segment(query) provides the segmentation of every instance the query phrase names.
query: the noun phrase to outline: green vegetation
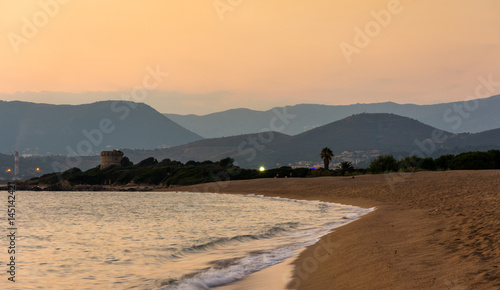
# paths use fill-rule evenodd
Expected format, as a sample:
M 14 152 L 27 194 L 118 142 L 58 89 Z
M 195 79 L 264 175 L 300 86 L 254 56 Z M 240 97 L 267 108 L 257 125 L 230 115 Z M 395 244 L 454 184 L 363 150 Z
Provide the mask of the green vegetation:
M 485 152 L 468 152 L 455 155 L 444 155 L 438 158 L 422 158 L 415 156 L 406 157 L 398 160 L 391 155 L 380 156 L 372 161 L 368 169 L 354 168 L 351 162 L 347 161 L 341 162 L 336 170 L 321 168 L 314 170 L 307 168 L 293 168 L 286 166 L 262 171 L 255 169 L 243 169 L 234 165 L 234 159 L 229 157 L 223 159 L 217 162 L 207 161 L 200 162 L 194 161 L 189 161 L 184 164 L 178 161 L 167 159 L 160 162 L 152 157 L 146 159 L 134 165 L 128 158 L 123 158 L 121 166 L 115 165 L 100 170 L 98 166 L 84 172 L 77 168 L 72 168 L 61 173 L 45 174 L 38 178 L 34 178 L 26 182 L 26 185 L 49 185 L 56 190 L 67 190 L 79 185 L 88 186 L 115 185 L 147 185 L 164 186 L 189 185 L 212 182 L 266 178 L 311 177 L 356 175 L 370 173 L 376 174 L 394 172 L 405 172 L 445 170 L 463 170 L 500 169 L 500 150 L 492 150 Z M 325 150 L 326 167 L 329 165 L 329 152 Z
M 321 152 L 320 155 L 324 163 L 324 169 L 327 170 L 329 169 L 329 164 L 331 160 L 334 155 L 331 149 L 327 147 L 324 147 Z
M 384 156 L 379 156 L 379 157 L 372 161 L 369 167 L 369 171 L 373 173 L 381 173 L 388 172 L 397 171 L 398 167 L 398 163 L 396 159 L 391 155 L 382 155 Z
M 491 150 L 486 152 L 472 151 L 474 152 L 467 152 L 456 155 L 444 155 L 434 159 L 429 157 L 427 158 L 422 158 L 415 156 L 407 157 L 398 161 L 391 155 L 380 156 L 372 161 L 368 170 L 372 173 L 405 172 L 411 172 L 424 170 L 428 171 L 445 170 L 470 170 L 493 169 L 500 169 L 500 150 Z
M 124 167 L 128 167 L 133 165 L 133 164 L 129 159 L 128 157 L 124 156 L 121 161 L 121 166 Z
M 343 161 L 345 162 L 341 162 L 338 167 L 339 170 L 341 175 L 344 176 L 347 174 L 349 174 L 354 171 L 354 167 L 353 167 L 351 162 L 347 161 Z
M 98 166 L 84 172 L 77 168 L 72 168 L 61 173 L 57 173 L 45 174 L 38 178 L 34 178 L 28 181 L 29 184 L 36 184 L 55 185 L 65 180 L 70 186 L 81 185 L 161 185 L 165 186 L 178 185 L 190 185 L 202 183 L 223 181 L 230 180 L 237 180 L 261 178 L 286 177 L 306 177 L 310 170 L 306 168 L 293 169 L 290 167 L 284 167 L 262 171 L 247 169 L 242 169 L 234 165 L 234 159 L 229 157 L 223 159 L 218 162 L 206 161 L 201 162 L 189 161 L 186 164 L 168 159 L 159 162 L 153 157 L 148 158 L 136 164 L 132 164 L 128 158 L 124 157 L 122 161 L 122 166 L 111 166 L 101 170 Z

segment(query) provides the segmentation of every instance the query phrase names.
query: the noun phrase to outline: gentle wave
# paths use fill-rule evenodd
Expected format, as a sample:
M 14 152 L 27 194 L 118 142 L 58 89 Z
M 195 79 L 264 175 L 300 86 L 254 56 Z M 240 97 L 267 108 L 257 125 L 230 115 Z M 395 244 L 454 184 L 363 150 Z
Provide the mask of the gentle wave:
M 277 236 L 282 235 L 287 232 L 291 231 L 298 227 L 300 223 L 296 222 L 290 222 L 288 223 L 284 223 L 278 224 L 265 232 L 265 233 L 257 235 L 238 235 L 230 238 L 226 237 L 219 238 L 209 242 L 197 245 L 190 246 L 179 251 L 175 251 L 170 257 L 176 259 L 181 258 L 187 254 L 193 253 L 197 253 L 209 250 L 218 246 L 222 246 L 234 242 L 246 242 L 254 240 L 270 239 Z M 176 249 L 170 248 L 167 250 L 174 250 Z
M 367 209 L 357 208 L 354 212 L 352 211 L 343 217 L 341 221 L 335 221 L 327 223 L 315 228 L 311 228 L 298 231 L 286 230 L 293 242 L 279 248 L 251 253 L 249 256 L 244 257 L 212 262 L 213 266 L 198 272 L 189 274 L 178 280 L 170 280 L 163 290 L 201 290 L 224 285 L 238 281 L 251 274 L 273 265 L 277 264 L 293 256 L 297 250 L 310 246 L 316 243 L 322 236 L 327 234 L 333 229 L 351 222 L 365 214 L 374 210 L 374 208 Z M 282 227 L 274 227 L 269 231 L 276 235 L 284 230 Z M 251 240 L 256 240 L 270 237 L 266 234 L 257 236 L 249 236 Z M 244 241 L 247 237 L 243 236 L 229 239 L 232 240 Z M 321 203 L 321 207 L 333 207 L 337 205 L 326 203 Z M 220 239 L 215 242 L 227 243 L 226 239 Z M 309 203 L 310 201 L 296 201 Z M 283 199 L 274 197 L 273 199 Z M 316 204 L 316 201 L 311 202 Z M 265 198 L 262 196 L 255 196 L 260 197 Z
M 125 289 L 159 289 L 163 287 L 182 289 L 204 289 L 237 281 L 249 274 L 280 262 L 293 255 L 300 249 L 316 242 L 320 236 L 362 214 L 365 210 L 347 205 L 329 204 L 318 201 L 306 201 L 254 196 L 201 193 L 172 193 L 150 192 L 146 193 L 108 192 L 91 193 L 85 192 L 18 192 L 20 203 L 20 215 L 19 226 L 25 234 L 18 240 L 24 244 L 22 254 L 23 278 L 12 289 L 31 289 L 48 288 L 71 289 L 75 285 L 88 289 L 120 288 Z
M 262 253 L 241 258 L 231 260 L 226 267 L 212 267 L 203 271 L 196 273 L 178 281 L 172 281 L 172 285 L 162 288 L 165 290 L 180 290 L 209 289 L 213 287 L 225 285 L 242 279 L 248 275 L 281 262 L 286 259 L 294 255 L 294 251 L 298 249 L 294 247 L 282 247 L 282 248 L 266 251 Z

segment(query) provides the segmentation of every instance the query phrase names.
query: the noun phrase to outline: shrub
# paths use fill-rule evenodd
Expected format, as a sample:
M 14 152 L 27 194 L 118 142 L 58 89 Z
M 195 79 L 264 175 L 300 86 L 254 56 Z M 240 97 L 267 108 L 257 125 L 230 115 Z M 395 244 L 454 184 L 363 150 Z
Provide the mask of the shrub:
M 141 167 L 152 166 L 158 164 L 158 162 L 155 158 L 151 157 L 145 159 L 137 164 L 136 167 Z
M 434 160 L 435 166 L 437 170 L 446 170 L 450 169 L 450 163 L 451 161 L 454 157 L 454 155 L 449 154 L 447 155 L 443 155 L 438 158 Z
M 378 157 L 370 163 L 369 170 L 373 173 L 375 173 L 394 172 L 398 170 L 398 163 L 395 158 L 391 155 L 384 155 Z
M 488 152 L 465 152 L 467 153 L 462 153 L 454 157 L 450 162 L 450 169 L 455 170 L 469 170 L 490 169 L 495 169 L 495 161 L 492 157 Z

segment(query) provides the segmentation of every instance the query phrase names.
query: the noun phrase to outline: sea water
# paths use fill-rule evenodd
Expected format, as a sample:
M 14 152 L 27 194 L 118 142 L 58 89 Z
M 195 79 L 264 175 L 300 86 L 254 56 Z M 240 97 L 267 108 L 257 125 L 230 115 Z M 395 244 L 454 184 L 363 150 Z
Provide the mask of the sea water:
M 334 228 L 351 221 L 371 210 L 345 205 L 284 199 L 259 196 L 177 192 L 21 192 L 16 192 L 16 283 L 8 282 L 7 275 L 1 275 L 4 279 L 1 284 L 13 289 L 33 289 L 38 288 L 61 289 L 207 289 L 237 281 L 252 273 L 281 262 L 295 254 L 297 250 L 313 244 L 322 236 Z M 2 261 L 7 261 L 8 238 L 5 233 L 2 240 Z M 1 197 L 7 202 L 7 193 L 3 192 Z

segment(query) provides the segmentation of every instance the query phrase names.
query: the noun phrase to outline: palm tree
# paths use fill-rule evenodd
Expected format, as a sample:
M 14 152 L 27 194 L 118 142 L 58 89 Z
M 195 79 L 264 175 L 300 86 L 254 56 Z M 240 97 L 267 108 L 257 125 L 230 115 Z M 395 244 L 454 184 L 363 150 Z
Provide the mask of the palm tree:
M 329 168 L 329 164 L 331 160 L 334 155 L 331 149 L 327 147 L 323 148 L 320 155 L 324 163 L 324 169 L 328 170 Z
M 351 162 L 347 161 L 343 161 L 345 162 L 341 162 L 338 167 L 342 175 L 344 175 L 353 171 L 354 169 Z

